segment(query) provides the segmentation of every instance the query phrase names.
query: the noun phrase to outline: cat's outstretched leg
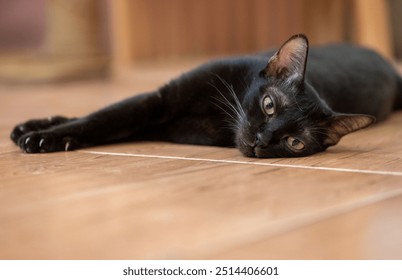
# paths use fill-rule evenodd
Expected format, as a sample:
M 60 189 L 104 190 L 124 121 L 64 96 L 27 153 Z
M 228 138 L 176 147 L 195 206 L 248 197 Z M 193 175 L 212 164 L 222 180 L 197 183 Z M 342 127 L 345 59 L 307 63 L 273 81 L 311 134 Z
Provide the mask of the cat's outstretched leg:
M 163 99 L 159 91 L 154 93 L 138 95 L 107 107 L 101 110 L 84 117 L 71 119 L 61 117 L 57 117 L 39 120 L 31 120 L 16 126 L 11 134 L 11 138 L 23 151 L 28 153 L 51 152 L 72 150 L 88 146 L 108 143 L 123 140 L 134 135 L 142 128 L 163 122 L 166 116 L 165 106 L 163 106 Z

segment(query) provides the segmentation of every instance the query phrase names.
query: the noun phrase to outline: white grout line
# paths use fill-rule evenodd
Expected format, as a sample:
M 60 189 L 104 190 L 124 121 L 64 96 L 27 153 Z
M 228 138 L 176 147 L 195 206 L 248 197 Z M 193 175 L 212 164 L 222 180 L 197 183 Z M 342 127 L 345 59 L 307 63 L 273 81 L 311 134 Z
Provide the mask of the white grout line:
M 273 167 L 292 168 L 305 169 L 327 171 L 341 172 L 356 173 L 368 174 L 379 175 L 398 176 L 402 176 L 402 172 L 398 172 L 377 170 L 366 170 L 343 168 L 324 167 L 316 166 L 309 166 L 288 164 L 284 164 L 261 162 L 235 161 L 236 160 L 211 159 L 202 158 L 182 157 L 174 156 L 152 155 L 142 154 L 120 153 L 109 152 L 89 151 L 79 151 L 80 153 L 84 153 L 102 155 L 118 156 L 135 157 L 151 158 L 162 159 L 187 160 L 188 161 L 198 161 L 220 163 L 240 164 L 247 165 L 268 166 Z

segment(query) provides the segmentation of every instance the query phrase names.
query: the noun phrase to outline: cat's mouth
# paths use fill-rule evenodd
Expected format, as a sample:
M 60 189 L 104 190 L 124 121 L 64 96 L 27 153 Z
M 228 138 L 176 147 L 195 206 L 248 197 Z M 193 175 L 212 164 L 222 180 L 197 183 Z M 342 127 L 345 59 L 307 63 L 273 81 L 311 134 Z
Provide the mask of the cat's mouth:
M 252 146 L 247 144 L 242 141 L 241 142 L 237 144 L 238 148 L 243 155 L 247 157 L 258 157 L 257 148 L 256 146 Z
M 245 134 L 244 133 L 240 135 L 238 135 L 237 140 L 237 147 L 244 156 L 249 157 L 258 157 L 257 147 L 258 147 L 254 141 L 249 141 L 247 137 L 244 137 Z
M 260 158 L 274 158 L 279 156 L 277 155 L 271 151 L 268 147 L 263 147 L 259 145 L 250 145 L 242 141 L 240 142 L 239 142 L 237 146 L 240 151 L 243 155 L 247 157 Z
M 270 154 L 266 148 L 265 149 L 258 146 L 252 147 L 254 146 L 247 146 L 240 149 L 240 150 L 244 156 L 249 157 L 260 158 L 275 157 L 275 156 Z
M 263 148 L 258 146 L 252 147 L 254 146 L 244 146 L 246 147 L 239 148 L 243 155 L 247 157 L 260 158 L 273 158 L 280 157 L 271 151 L 266 148 Z
M 249 145 L 246 151 L 247 152 L 242 151 L 243 154 L 248 157 L 258 157 L 256 153 L 256 151 L 255 147 L 251 147 Z

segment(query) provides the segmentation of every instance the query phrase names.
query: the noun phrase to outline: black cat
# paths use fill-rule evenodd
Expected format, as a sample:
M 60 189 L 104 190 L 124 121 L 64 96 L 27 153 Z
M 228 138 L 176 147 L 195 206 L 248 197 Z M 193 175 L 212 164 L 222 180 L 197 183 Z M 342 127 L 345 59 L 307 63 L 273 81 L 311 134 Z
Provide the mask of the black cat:
M 308 40 L 304 35 L 295 35 L 285 42 L 277 52 L 213 61 L 183 75 L 154 92 L 138 95 L 81 118 L 52 117 L 45 119 L 29 121 L 15 127 L 10 137 L 26 153 L 67 151 L 89 146 L 135 140 L 158 140 L 201 145 L 236 146 L 245 156 L 260 157 L 290 157 L 305 156 L 326 150 L 330 146 L 337 144 L 342 136 L 368 126 L 376 120 L 383 120 L 395 109 L 402 108 L 402 80 L 390 64 L 373 51 L 351 45 L 335 45 L 311 49 L 307 64 Z

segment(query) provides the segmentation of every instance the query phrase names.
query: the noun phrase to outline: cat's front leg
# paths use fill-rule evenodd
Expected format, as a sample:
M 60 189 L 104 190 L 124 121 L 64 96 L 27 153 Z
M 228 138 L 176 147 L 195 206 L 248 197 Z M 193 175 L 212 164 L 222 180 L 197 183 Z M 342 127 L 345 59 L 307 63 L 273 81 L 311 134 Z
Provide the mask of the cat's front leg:
M 142 129 L 157 124 L 161 124 L 174 115 L 165 105 L 159 91 L 147 94 L 141 94 L 111 105 L 84 117 L 75 119 L 59 118 L 51 120 L 33 120 L 17 126 L 13 131 L 11 135 L 12 140 L 25 152 L 30 153 L 68 151 L 84 147 L 125 141 L 140 133 Z

